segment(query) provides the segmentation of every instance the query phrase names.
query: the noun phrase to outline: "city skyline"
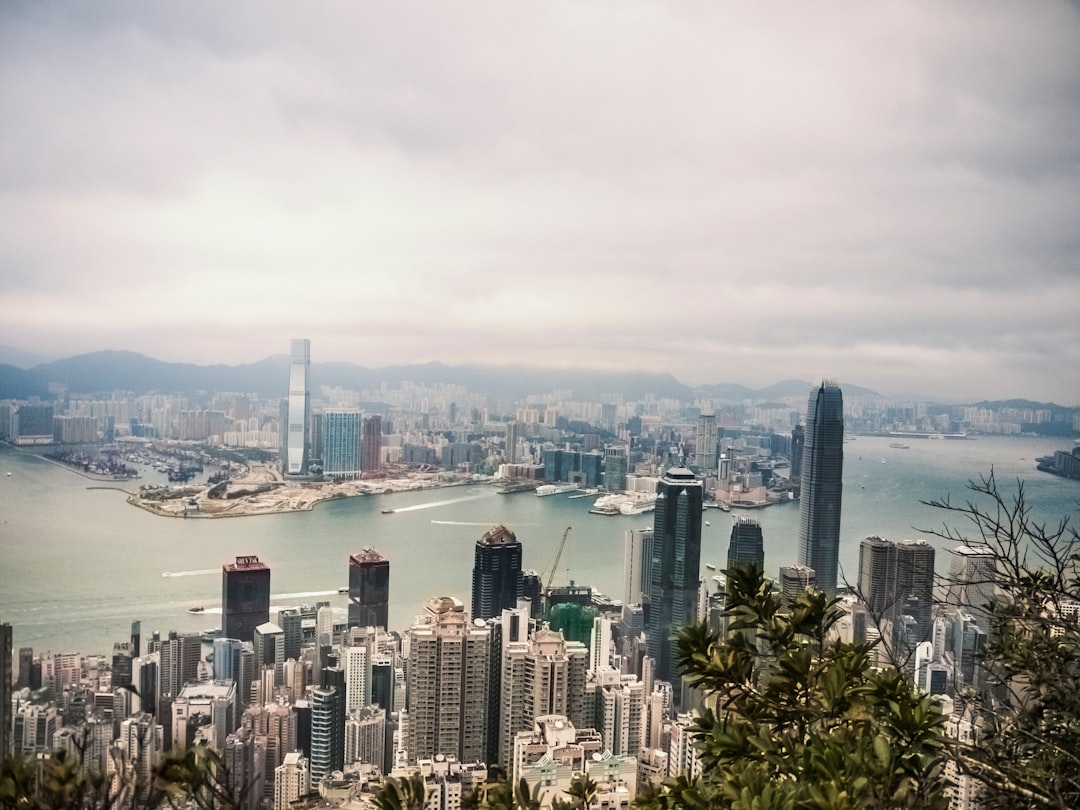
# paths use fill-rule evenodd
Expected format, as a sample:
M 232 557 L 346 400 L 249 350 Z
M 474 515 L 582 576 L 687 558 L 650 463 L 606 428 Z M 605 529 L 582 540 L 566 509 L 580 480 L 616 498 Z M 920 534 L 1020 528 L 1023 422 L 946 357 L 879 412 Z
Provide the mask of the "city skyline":
M 133 349 L 168 361 L 237 364 L 276 353 L 282 332 L 311 338 L 319 361 L 523 364 L 668 371 L 692 385 L 726 378 L 759 387 L 778 379 L 834 377 L 890 393 L 914 388 L 949 396 L 1034 399 L 1076 405 L 1080 334 L 1072 310 L 1080 295 L 1080 251 L 1073 236 L 1080 195 L 1079 9 L 1063 3 L 946 7 L 926 2 L 871 10 L 635 4 L 397 8 L 219 9 L 197 4 L 165 9 L 104 4 L 81 10 L 21 4 L 0 9 L 0 110 L 7 121 L 0 158 L 3 211 L 15 226 L 0 236 L 0 343 L 56 358 L 99 349 Z

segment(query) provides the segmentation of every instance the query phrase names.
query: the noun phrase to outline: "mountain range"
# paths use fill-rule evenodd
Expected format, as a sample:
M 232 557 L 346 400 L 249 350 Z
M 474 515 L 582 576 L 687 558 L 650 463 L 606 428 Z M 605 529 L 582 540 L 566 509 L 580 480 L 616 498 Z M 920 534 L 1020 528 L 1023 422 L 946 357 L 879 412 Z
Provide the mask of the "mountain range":
M 449 365 L 437 362 L 370 368 L 347 362 L 312 363 L 311 368 L 311 389 L 329 386 L 358 391 L 406 381 L 424 385 L 442 384 L 463 386 L 473 393 L 485 394 L 510 403 L 532 395 L 569 390 L 580 401 L 600 401 L 604 395 L 617 394 L 632 402 L 650 396 L 687 401 L 698 399 L 732 403 L 751 401 L 761 407 L 789 405 L 806 397 L 813 383 L 790 378 L 758 390 L 735 382 L 689 386 L 668 373 L 543 368 L 519 366 Z M 40 357 L 5 345 L 0 350 L 0 399 L 52 398 L 50 386 L 62 385 L 70 394 L 111 396 L 113 392 L 187 394 L 222 392 L 250 393 L 264 398 L 285 397 L 289 371 L 289 356 L 280 353 L 250 364 L 205 366 L 162 361 L 131 351 L 99 351 L 46 362 L 33 362 Z M 972 404 L 983 407 L 1049 408 L 1060 412 L 1073 410 L 1056 404 L 1019 399 L 1004 401 L 983 401 Z M 846 397 L 878 395 L 873 390 L 845 382 L 841 384 Z M 928 398 L 912 395 L 894 399 L 924 400 Z
M 529 395 L 569 389 L 577 400 L 600 401 L 602 394 L 618 394 L 635 401 L 649 395 L 686 401 L 698 398 L 732 402 L 784 400 L 806 396 L 812 383 L 787 379 L 760 390 L 730 382 L 692 387 L 665 373 L 467 365 L 454 366 L 438 363 L 367 368 L 350 362 L 312 363 L 311 384 L 314 391 L 323 386 L 335 386 L 358 391 L 377 387 L 382 383 L 409 381 L 421 384 L 459 384 L 471 391 L 517 401 Z M 69 392 L 84 395 L 109 395 L 117 390 L 141 394 L 154 392 L 188 394 L 203 392 L 244 392 L 266 397 L 285 396 L 289 371 L 288 355 L 275 355 L 251 364 L 206 366 L 165 362 L 130 351 L 99 351 L 21 368 L 12 364 L 0 364 L 0 398 L 24 399 L 49 396 L 49 385 L 63 385 Z M 867 389 L 845 384 L 843 390 L 851 395 L 875 393 Z

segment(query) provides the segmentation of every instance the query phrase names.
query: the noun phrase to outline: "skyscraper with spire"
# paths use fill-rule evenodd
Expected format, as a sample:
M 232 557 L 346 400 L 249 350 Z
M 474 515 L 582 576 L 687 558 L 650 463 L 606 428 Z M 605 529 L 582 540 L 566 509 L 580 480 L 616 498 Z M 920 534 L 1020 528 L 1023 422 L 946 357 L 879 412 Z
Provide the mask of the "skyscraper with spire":
M 812 390 L 809 397 L 801 475 L 799 550 L 798 565 L 813 569 L 816 579 L 816 586 L 830 595 L 835 594 L 837 585 L 842 489 L 844 421 L 841 389 L 834 383 L 825 381 Z

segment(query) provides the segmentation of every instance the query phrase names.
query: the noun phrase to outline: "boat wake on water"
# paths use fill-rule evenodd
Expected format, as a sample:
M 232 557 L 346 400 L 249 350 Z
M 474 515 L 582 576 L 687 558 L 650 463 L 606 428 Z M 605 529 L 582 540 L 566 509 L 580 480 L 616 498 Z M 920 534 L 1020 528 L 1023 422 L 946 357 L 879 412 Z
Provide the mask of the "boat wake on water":
M 485 497 L 485 495 L 475 495 L 465 497 L 419 504 L 392 509 L 393 513 L 400 513 L 425 509 L 465 502 L 479 499 Z
M 284 599 L 299 599 L 311 597 L 334 595 L 339 593 L 339 590 L 335 589 L 333 590 L 328 590 L 288 593 L 278 594 L 271 594 L 271 601 L 276 601 Z
M 219 573 L 221 569 L 216 568 L 212 569 L 205 569 L 188 571 L 172 572 L 166 571 L 161 574 L 162 578 L 175 577 L 192 576 L 207 575 Z

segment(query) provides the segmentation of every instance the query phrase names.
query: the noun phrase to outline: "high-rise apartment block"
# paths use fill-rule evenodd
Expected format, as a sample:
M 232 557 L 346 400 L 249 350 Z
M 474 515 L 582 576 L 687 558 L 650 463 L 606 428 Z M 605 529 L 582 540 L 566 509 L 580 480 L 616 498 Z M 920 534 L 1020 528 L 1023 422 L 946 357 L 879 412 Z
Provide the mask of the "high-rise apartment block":
M 283 763 L 274 770 L 274 797 L 273 810 L 288 810 L 292 803 L 305 796 L 310 792 L 311 784 L 308 762 L 301 752 L 291 752 L 285 754 Z
M 811 391 L 809 399 L 804 451 L 802 460 L 799 547 L 798 565 L 813 569 L 816 576 L 816 586 L 830 595 L 835 595 L 837 584 L 841 514 L 844 428 L 842 392 L 836 384 L 825 382 Z
M 222 637 L 253 642 L 255 628 L 269 621 L 270 589 L 270 568 L 261 562 L 257 556 L 241 556 L 235 558 L 235 563 L 223 565 L 222 584 Z
M 703 485 L 688 468 L 672 468 L 658 481 L 651 552 L 649 599 L 646 615 L 649 654 L 656 664 L 656 677 L 673 684 L 678 678 L 675 644 L 672 638 L 674 629 L 696 618 L 698 605 L 703 493 Z
M 311 416 L 309 380 L 310 354 L 310 341 L 306 339 L 295 339 L 291 342 L 289 387 L 287 405 L 287 423 L 282 426 L 285 453 L 282 462 L 283 472 L 292 475 L 306 475 L 308 471 L 308 455 L 310 447 L 309 433 Z
M 344 670 L 337 667 L 329 667 L 322 670 L 322 685 L 313 689 L 311 703 L 310 740 L 310 771 L 312 783 L 316 784 L 333 771 L 344 769 L 346 687 Z
M 715 475 L 717 471 L 717 428 L 715 415 L 703 415 L 699 415 L 696 435 L 695 464 L 705 475 Z
M 490 626 L 471 622 L 461 602 L 451 597 L 440 597 L 428 601 L 424 614 L 409 630 L 409 658 L 407 674 L 408 758 L 410 762 L 442 755 L 453 756 L 462 762 L 488 761 L 487 730 L 489 715 L 489 684 Z
M 348 598 L 348 627 L 374 627 L 386 629 L 388 625 L 388 609 L 390 566 L 389 561 L 383 557 L 373 548 L 367 548 L 349 557 Z
M 364 418 L 362 422 L 361 457 L 361 470 L 365 473 L 378 472 L 381 468 L 382 421 L 380 415 L 372 415 Z
M 513 532 L 500 523 L 490 528 L 476 543 L 472 581 L 472 615 L 474 619 L 488 619 L 498 617 L 503 609 L 515 608 L 518 600 L 523 595 L 522 546 Z
M 530 639 L 505 644 L 502 652 L 499 709 L 498 759 L 503 767 L 509 767 L 513 752 L 514 739 L 520 733 L 532 729 L 537 719 L 550 714 L 564 715 L 581 722 L 584 716 L 584 705 L 589 653 L 582 642 L 566 642 L 560 632 L 544 628 L 536 631 Z

